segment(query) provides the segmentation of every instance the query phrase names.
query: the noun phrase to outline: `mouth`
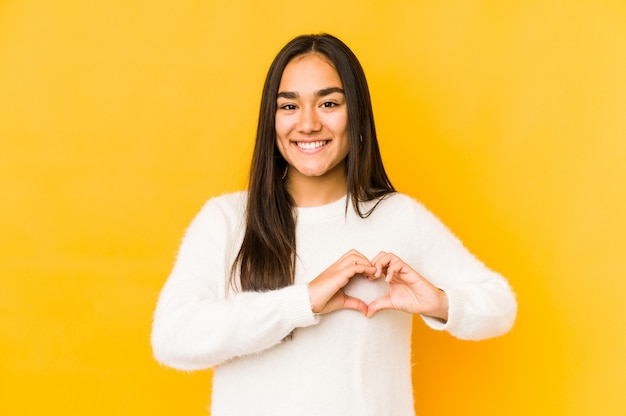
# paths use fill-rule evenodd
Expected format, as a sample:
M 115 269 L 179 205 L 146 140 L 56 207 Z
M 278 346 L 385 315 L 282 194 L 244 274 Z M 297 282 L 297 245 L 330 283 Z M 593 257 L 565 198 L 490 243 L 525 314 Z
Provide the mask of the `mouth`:
M 319 140 L 321 141 L 305 142 L 294 142 L 295 145 L 301 149 L 306 150 L 314 150 L 322 147 L 326 145 L 331 141 L 329 140 Z

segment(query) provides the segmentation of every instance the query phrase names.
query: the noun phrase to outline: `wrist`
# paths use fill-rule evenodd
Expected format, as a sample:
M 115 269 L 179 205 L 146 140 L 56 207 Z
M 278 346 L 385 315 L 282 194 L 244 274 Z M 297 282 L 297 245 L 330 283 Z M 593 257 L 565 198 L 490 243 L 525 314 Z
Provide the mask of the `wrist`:
M 445 323 L 448 321 L 449 306 L 447 294 L 442 289 L 438 289 L 437 294 L 437 307 L 432 313 L 427 315 L 428 316 L 439 320 Z

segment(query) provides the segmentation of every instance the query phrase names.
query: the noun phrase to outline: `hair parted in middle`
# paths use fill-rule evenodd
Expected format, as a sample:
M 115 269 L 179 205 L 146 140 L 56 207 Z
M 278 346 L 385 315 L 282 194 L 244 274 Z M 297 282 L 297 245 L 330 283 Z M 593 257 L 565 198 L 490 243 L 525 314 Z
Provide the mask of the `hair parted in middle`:
M 293 284 L 296 252 L 295 233 L 296 220 L 293 200 L 287 191 L 282 178 L 287 163 L 277 149 L 275 124 L 278 91 L 284 69 L 294 58 L 309 54 L 318 54 L 326 59 L 337 71 L 342 82 L 346 101 L 348 118 L 349 151 L 345 162 L 348 194 L 356 213 L 363 218 L 367 217 L 376 207 L 363 212 L 360 202 L 378 200 L 395 191 L 384 169 L 377 139 L 369 90 L 363 69 L 353 52 L 340 39 L 328 34 L 298 36 L 285 45 L 276 56 L 270 67 L 263 87 L 257 131 L 250 172 L 246 212 L 246 227 L 242 244 L 231 270 L 231 283 L 236 286 L 233 281 L 238 273 L 240 286 L 243 291 L 263 291 L 281 288 Z

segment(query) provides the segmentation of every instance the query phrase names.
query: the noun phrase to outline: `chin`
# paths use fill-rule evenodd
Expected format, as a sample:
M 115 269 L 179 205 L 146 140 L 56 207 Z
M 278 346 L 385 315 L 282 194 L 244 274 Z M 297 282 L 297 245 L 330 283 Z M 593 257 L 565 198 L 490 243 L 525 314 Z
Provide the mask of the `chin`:
M 322 176 L 328 172 L 328 170 L 321 168 L 309 168 L 301 167 L 303 168 L 299 168 L 295 169 L 303 176 L 308 177 L 318 177 Z
M 308 172 L 304 171 L 306 172 L 301 172 L 302 175 L 306 177 L 313 178 L 321 177 L 325 175 L 326 172 L 320 172 L 312 171 Z

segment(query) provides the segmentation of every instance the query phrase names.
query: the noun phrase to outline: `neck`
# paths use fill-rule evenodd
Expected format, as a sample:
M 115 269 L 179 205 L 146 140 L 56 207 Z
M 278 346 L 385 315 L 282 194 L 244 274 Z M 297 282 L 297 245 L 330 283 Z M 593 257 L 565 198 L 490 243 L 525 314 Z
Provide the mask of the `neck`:
M 310 207 L 324 205 L 335 201 L 339 199 L 347 193 L 347 179 L 342 165 L 340 168 L 319 177 L 311 177 L 302 175 L 297 172 L 293 172 L 289 171 L 285 179 L 285 183 L 287 190 L 294 201 L 297 207 Z

